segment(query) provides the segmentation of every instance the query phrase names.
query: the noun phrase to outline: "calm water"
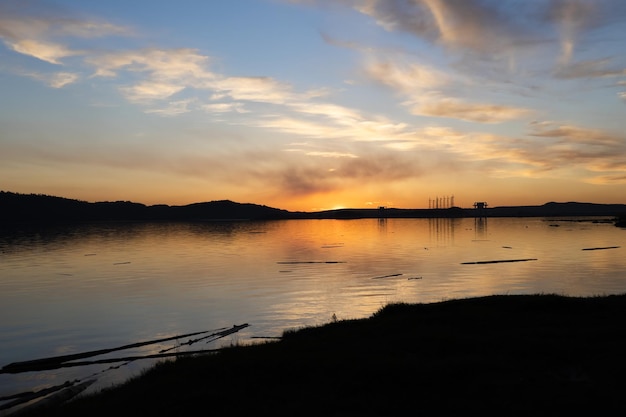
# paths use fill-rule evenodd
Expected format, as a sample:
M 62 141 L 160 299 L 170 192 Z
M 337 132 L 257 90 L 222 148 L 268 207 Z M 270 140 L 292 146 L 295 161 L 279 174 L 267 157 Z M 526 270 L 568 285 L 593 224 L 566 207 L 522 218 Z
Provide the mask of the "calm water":
M 249 323 L 250 328 L 211 344 L 197 343 L 192 349 L 215 348 L 223 344 L 251 342 L 257 337 L 280 336 L 284 329 L 327 323 L 333 319 L 365 318 L 390 302 L 426 302 L 492 294 L 555 293 L 569 295 L 600 295 L 626 292 L 626 231 L 607 223 L 579 222 L 531 218 L 479 219 L 297 220 L 264 222 L 148 224 L 102 224 L 0 235 L 0 367 L 16 361 L 123 345 L 140 341 Z M 128 377 L 147 365 L 146 361 L 136 361 L 115 371 L 105 366 L 0 376 L 0 396 L 97 374 L 97 389 Z M 467 262 L 536 258 L 528 262 L 475 264 L 463 264 Z M 142 348 L 141 353 L 153 353 L 173 343 Z M 582 249 L 616 247 L 612 249 L 592 250 Z

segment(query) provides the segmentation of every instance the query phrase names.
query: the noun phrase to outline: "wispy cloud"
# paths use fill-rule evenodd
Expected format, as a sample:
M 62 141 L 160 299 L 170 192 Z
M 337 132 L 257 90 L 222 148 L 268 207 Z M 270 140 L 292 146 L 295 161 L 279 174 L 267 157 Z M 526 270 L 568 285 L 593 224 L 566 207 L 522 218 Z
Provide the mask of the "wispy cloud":
M 232 112 L 243 113 L 249 112 L 245 108 L 243 103 L 235 102 L 226 102 L 224 103 L 219 103 L 203 104 L 201 107 L 205 112 L 210 113 L 228 113 Z
M 538 2 L 518 2 L 494 0 L 466 0 L 462 1 L 440 0 L 341 0 L 337 1 L 317 0 L 319 4 L 340 3 L 349 6 L 373 19 L 387 31 L 407 33 L 428 44 L 441 47 L 453 57 L 459 58 L 458 64 L 471 69 L 476 73 L 484 72 L 486 63 L 497 70 L 491 74 L 513 71 L 519 65 L 532 68 L 533 61 L 528 61 L 528 54 L 533 51 L 539 53 L 539 48 L 544 48 L 542 61 L 551 54 L 553 64 L 560 68 L 567 68 L 574 59 L 577 51 L 588 49 L 597 41 L 585 36 L 622 21 L 626 16 L 626 4 L 620 0 L 549 0 Z M 334 39 L 334 44 L 339 45 L 342 41 Z M 342 42 L 344 46 L 354 43 Z M 558 53 L 551 52 L 553 47 Z
M 332 23 L 322 29 L 324 42 L 317 46 L 331 51 L 328 62 L 319 59 L 322 76 L 291 72 L 288 62 L 273 62 L 258 51 L 263 67 L 231 68 L 239 59 L 214 55 L 209 42 L 194 41 L 194 47 L 176 47 L 189 33 L 165 42 L 136 37 L 131 28 L 96 19 L 18 12 L 0 13 L 0 40 L 7 48 L 12 68 L 35 68 L 17 72 L 57 89 L 74 85 L 94 90 L 72 90 L 99 101 L 128 104 L 159 117 L 159 126 L 171 126 L 170 118 L 186 114 L 181 138 L 192 137 L 193 144 L 174 147 L 152 126 L 137 126 L 147 137 L 128 136 L 137 142 L 125 148 L 107 142 L 101 149 L 51 145 L 27 150 L 19 144 L 10 151 L 57 166 L 82 165 L 143 172 L 145 176 L 166 172 L 174 177 L 227 185 L 231 189 L 264 190 L 277 196 L 301 197 L 362 187 L 383 190 L 411 183 L 412 188 L 425 175 L 460 178 L 472 169 L 486 177 L 574 178 L 600 184 L 625 182 L 626 139 L 622 133 L 584 126 L 594 119 L 578 110 L 568 113 L 577 102 L 551 101 L 550 91 L 567 91 L 567 99 L 578 93 L 577 86 L 610 90 L 611 108 L 600 100 L 598 109 L 614 111 L 616 95 L 626 101 L 625 59 L 611 48 L 594 48 L 602 42 L 614 42 L 607 27 L 626 18 L 626 2 L 619 0 L 548 0 L 536 2 L 489 0 L 305 0 L 346 8 L 351 24 L 371 23 L 366 30 L 335 32 Z M 90 93 L 110 87 L 118 99 Z M 545 122 L 540 118 L 571 119 L 581 124 Z M 125 37 L 110 43 L 91 38 Z M 337 54 L 336 47 L 350 48 L 349 54 Z M 241 53 L 224 47 L 222 54 Z M 523 129 L 531 118 L 540 120 Z M 432 168 L 446 166 L 445 173 Z M 592 100 L 602 99 L 595 91 Z
M 485 103 L 473 103 L 451 98 L 447 98 L 429 97 L 429 98 L 411 108 L 412 114 L 439 117 L 454 118 L 472 122 L 487 123 L 498 123 L 511 120 L 519 119 L 528 115 L 531 110 L 510 106 Z
M 378 59 L 372 56 L 368 60 L 365 66 L 365 72 L 370 78 L 388 86 L 398 91 L 408 95 L 420 94 L 425 90 L 436 89 L 450 84 L 454 81 L 451 76 L 435 68 L 415 62 L 410 62 L 388 59 Z
M 350 153 L 333 152 L 325 151 L 309 151 L 311 152 L 306 152 L 306 155 L 311 156 L 315 156 L 327 158 L 358 158 L 358 156 L 354 154 Z
M 143 103 L 167 99 L 188 87 L 201 87 L 216 76 L 207 69 L 209 58 L 191 49 L 181 48 L 168 50 L 152 48 L 133 51 L 114 52 L 88 57 L 85 62 L 95 68 L 94 77 L 118 77 L 123 70 L 127 77 L 132 76 L 139 77 L 138 81 L 120 88 L 120 90 L 128 100 L 139 103 Z
M 192 99 L 186 99 L 182 100 L 172 101 L 168 103 L 167 107 L 163 107 L 155 109 L 150 109 L 146 110 L 146 113 L 150 113 L 157 114 L 165 116 L 175 116 L 181 114 L 186 113 L 190 111 L 189 106 L 196 100 Z
M 587 171 L 588 175 L 582 174 L 586 181 L 595 181 L 596 176 L 590 173 L 604 172 L 607 178 L 623 175 L 626 170 L 626 160 L 623 156 L 626 152 L 626 136 L 598 129 L 591 129 L 569 124 L 558 124 L 551 122 L 531 123 L 527 138 L 499 138 L 495 140 L 490 140 L 489 146 L 484 146 L 481 151 L 493 158 L 501 159 L 514 163 L 532 167 L 527 175 L 543 177 L 545 173 L 550 172 L 554 176 L 556 171 L 567 172 L 574 172 Z
M 49 86 L 53 88 L 61 88 L 73 83 L 80 79 L 80 74 L 69 72 L 58 72 L 47 74 L 29 71 L 22 71 L 22 75 L 25 75 L 43 82 Z
M 580 1 L 568 1 L 563 0 L 549 2 L 544 15 L 547 21 L 558 26 L 561 48 L 560 63 L 566 65 L 571 61 L 578 38 L 579 33 L 591 27 L 597 17 L 598 7 L 600 2 Z
M 63 59 L 72 56 L 83 55 L 85 51 L 74 49 L 68 46 L 66 42 L 66 37 L 89 38 L 117 35 L 128 35 L 133 32 L 128 28 L 101 21 L 72 19 L 59 17 L 43 17 L 29 16 L 19 13 L 12 9 L 0 7 L 0 37 L 5 45 L 16 52 L 39 59 L 52 64 L 61 65 Z
M 453 93 L 469 83 L 461 77 L 443 73 L 438 70 L 413 62 L 406 62 L 406 58 L 377 60 L 370 58 L 365 71 L 372 80 L 390 87 L 400 96 L 405 98 L 404 104 L 412 114 L 426 116 L 452 118 L 481 123 L 498 123 L 525 117 L 531 112 L 527 109 L 506 105 L 487 103 L 478 103 L 455 97 Z
M 373 17 L 380 24 L 389 30 L 402 31 L 412 34 L 427 41 L 439 43 L 453 49 L 460 49 L 481 54 L 508 54 L 512 48 L 528 47 L 549 40 L 552 33 L 557 32 L 561 51 L 559 59 L 562 63 L 568 62 L 571 58 L 581 33 L 618 21 L 617 15 L 624 16 L 626 9 L 620 0 L 551 0 L 530 3 L 522 2 L 504 2 L 496 0 L 468 0 L 460 1 L 438 0 L 398 0 L 394 1 L 376 0 L 355 1 L 349 2 L 359 11 Z
M 587 78 L 600 78 L 626 76 L 626 68 L 620 68 L 616 66 L 610 67 L 611 62 L 612 60 L 608 58 L 603 59 L 582 61 L 560 66 L 554 72 L 555 77 L 564 79 Z
M 19 53 L 33 57 L 52 64 L 61 64 L 61 59 L 72 56 L 81 54 L 81 52 L 72 50 L 60 44 L 30 39 L 24 39 L 20 40 L 14 41 L 9 40 L 5 42 L 10 48 Z

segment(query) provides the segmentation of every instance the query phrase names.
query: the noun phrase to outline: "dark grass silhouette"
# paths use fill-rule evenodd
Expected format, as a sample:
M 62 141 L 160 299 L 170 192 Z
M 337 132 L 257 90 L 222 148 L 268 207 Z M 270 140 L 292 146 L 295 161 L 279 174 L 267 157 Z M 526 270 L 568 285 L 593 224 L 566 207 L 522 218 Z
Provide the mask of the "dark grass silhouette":
M 310 416 L 466 415 L 546 416 L 575 414 L 602 415 L 624 415 L 626 408 L 626 296 L 577 298 L 552 295 L 509 295 L 447 301 L 430 304 L 395 304 L 384 307 L 369 319 L 332 321 L 327 325 L 286 332 L 281 341 L 227 348 L 218 354 L 165 362 L 123 385 L 50 409 L 40 410 L 33 415 L 60 416 L 110 416 L 115 414 L 160 416 L 205 415 Z

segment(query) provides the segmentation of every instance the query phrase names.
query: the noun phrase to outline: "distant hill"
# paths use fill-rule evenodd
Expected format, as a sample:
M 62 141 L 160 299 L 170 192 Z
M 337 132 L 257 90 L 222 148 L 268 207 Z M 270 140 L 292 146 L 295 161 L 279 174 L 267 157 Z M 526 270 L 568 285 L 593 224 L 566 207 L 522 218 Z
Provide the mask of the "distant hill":
M 279 209 L 253 204 L 242 204 L 226 200 L 198 203 L 182 206 L 155 205 L 151 206 L 128 201 L 100 202 L 91 203 L 83 201 L 38 194 L 22 194 L 0 191 L 0 222 L 31 222 L 40 223 L 86 221 L 102 221 L 191 220 L 257 220 L 295 218 L 298 214 Z
M 53 196 L 37 194 L 23 194 L 0 191 L 0 223 L 22 222 L 31 223 L 48 223 L 94 221 L 211 221 L 244 220 L 313 219 L 400 218 L 450 218 L 473 217 L 542 217 L 603 216 L 623 217 L 626 213 L 626 204 L 601 204 L 572 202 L 562 203 L 551 202 L 540 206 L 507 206 L 479 209 L 454 207 L 446 209 L 405 209 L 387 208 L 365 209 L 345 209 L 314 212 L 293 212 L 257 204 L 241 203 L 225 200 L 197 203 L 181 206 L 157 205 L 149 206 L 128 201 L 98 202 L 93 203 Z

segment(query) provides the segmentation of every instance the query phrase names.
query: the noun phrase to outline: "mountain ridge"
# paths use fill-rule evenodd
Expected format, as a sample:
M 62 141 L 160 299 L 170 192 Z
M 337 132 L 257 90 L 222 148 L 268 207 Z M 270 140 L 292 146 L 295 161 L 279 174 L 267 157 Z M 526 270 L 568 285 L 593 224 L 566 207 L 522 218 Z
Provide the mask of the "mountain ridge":
M 0 223 L 18 222 L 37 223 L 91 221 L 168 221 L 189 220 L 200 221 L 306 219 L 405 218 L 451 218 L 474 217 L 505 217 L 604 216 L 623 217 L 626 213 L 626 204 L 610 204 L 571 202 L 549 202 L 542 205 L 504 206 L 477 209 L 456 207 L 441 209 L 357 208 L 350 208 L 310 212 L 290 211 L 258 204 L 234 202 L 230 200 L 218 200 L 174 206 L 164 204 L 150 205 L 128 201 L 109 201 L 91 202 L 41 194 L 23 194 L 5 191 L 0 191 Z

